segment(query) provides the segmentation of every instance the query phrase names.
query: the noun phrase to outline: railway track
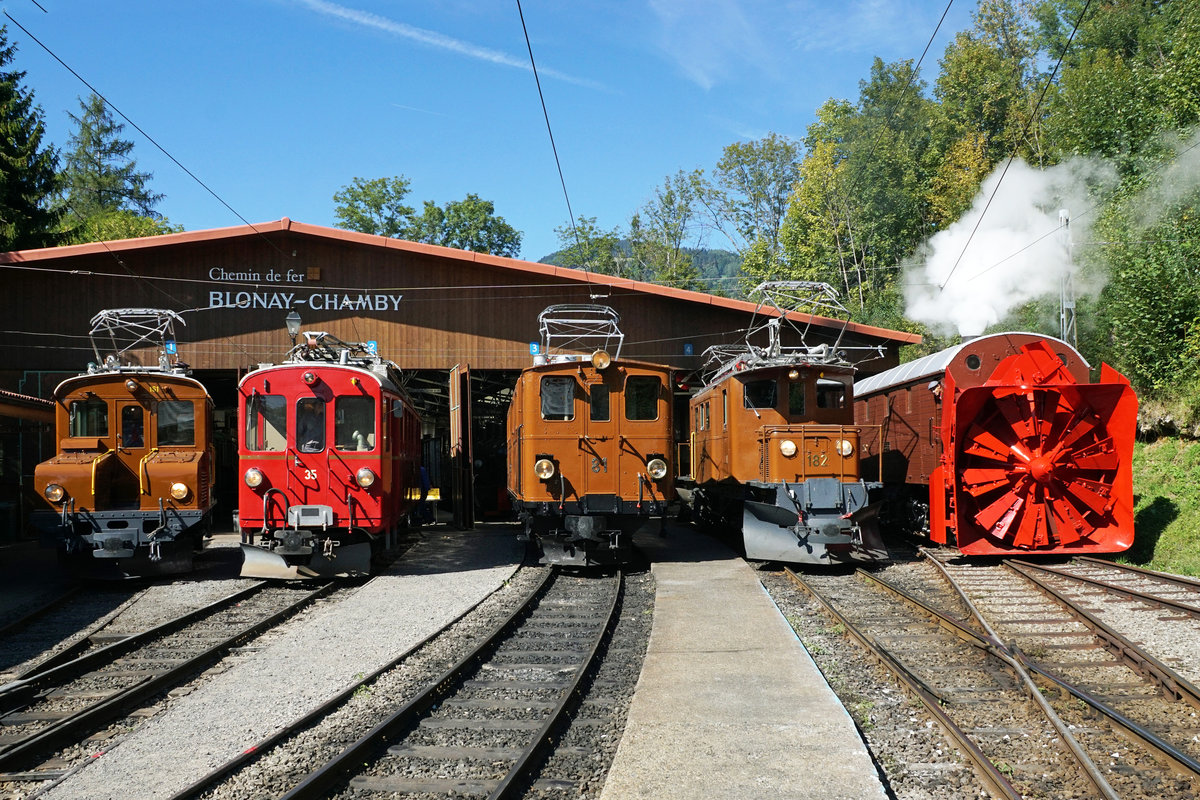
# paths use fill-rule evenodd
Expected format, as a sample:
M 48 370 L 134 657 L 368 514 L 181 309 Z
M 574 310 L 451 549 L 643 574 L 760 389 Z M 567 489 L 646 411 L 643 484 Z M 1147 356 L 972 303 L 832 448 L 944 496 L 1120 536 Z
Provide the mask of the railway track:
M 938 579 L 927 573 L 902 587 L 860 571 L 857 580 L 827 576 L 795 576 L 876 658 L 903 681 L 973 765 L 981 784 L 995 797 L 1066 796 L 1124 798 L 1188 796 L 1200 787 L 1200 765 L 1197 760 L 1196 700 L 1179 687 L 1186 682 L 1125 639 L 1058 598 L 1045 595 L 1013 567 L 948 566 Z
M 621 576 L 600 580 L 546 572 L 544 579 L 516 610 L 499 624 L 471 650 L 409 697 L 408 701 L 289 790 L 286 799 L 328 797 L 345 790 L 357 797 L 388 796 L 392 793 L 433 792 L 445 796 L 514 797 L 525 791 L 533 773 L 555 750 L 550 739 L 567 731 L 569 712 L 579 704 L 581 690 L 590 678 L 617 616 L 624 581 Z M 562 788 L 571 778 L 543 776 L 541 787 Z
M 139 633 L 126 635 L 66 662 L 43 666 L 0 687 L 0 783 L 41 782 L 62 777 L 62 764 L 38 767 L 43 757 L 78 741 L 105 724 L 129 712 L 157 694 L 184 682 L 231 648 L 272 627 L 334 588 L 333 582 L 319 588 L 271 585 L 261 582 Z

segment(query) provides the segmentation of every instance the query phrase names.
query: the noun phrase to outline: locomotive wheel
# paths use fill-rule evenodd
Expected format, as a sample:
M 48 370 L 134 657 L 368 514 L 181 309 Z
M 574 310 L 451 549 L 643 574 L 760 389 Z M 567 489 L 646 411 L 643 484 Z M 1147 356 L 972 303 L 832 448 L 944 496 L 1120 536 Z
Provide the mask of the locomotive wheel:
M 956 466 L 962 488 L 958 502 L 958 546 L 967 551 L 970 523 L 999 546 L 1030 550 L 1080 546 L 1114 524 L 1115 486 L 1122 459 L 1116 442 L 1106 429 L 1105 419 L 1091 406 L 1080 387 L 1064 386 L 993 388 L 957 445 L 960 451 Z

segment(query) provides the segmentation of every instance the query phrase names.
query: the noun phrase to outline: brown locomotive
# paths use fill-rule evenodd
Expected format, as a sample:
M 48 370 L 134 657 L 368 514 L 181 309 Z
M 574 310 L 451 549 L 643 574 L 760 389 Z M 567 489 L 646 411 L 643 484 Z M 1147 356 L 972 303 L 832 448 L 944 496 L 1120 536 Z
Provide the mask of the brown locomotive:
M 541 563 L 586 566 L 622 563 L 630 557 L 633 536 L 638 530 L 663 525 L 673 498 L 671 370 L 666 366 L 620 359 L 619 316 L 609 307 L 582 304 L 549 306 L 539 317 L 543 351 L 518 380 L 509 410 L 507 433 L 508 488 L 515 510 L 538 549 Z M 591 355 L 567 352 L 580 349 L 592 350 Z
M 31 513 L 31 524 L 70 559 L 94 568 L 109 564 L 119 574 L 142 574 L 186 571 L 191 567 L 193 551 L 200 549 L 211 525 L 214 452 L 211 440 L 213 403 L 205 389 L 176 358 L 172 323 L 182 321 L 174 312 L 156 309 L 117 309 L 102 311 L 92 319 L 92 338 L 97 360 L 86 373 L 63 381 L 55 390 L 57 455 L 35 467 L 35 483 L 49 508 Z M 145 366 L 129 362 L 137 357 L 133 352 L 157 337 L 161 344 L 157 364 Z
M 880 486 L 877 475 L 863 471 L 859 458 L 862 429 L 853 420 L 852 387 L 854 368 L 843 355 L 852 349 L 831 344 L 784 346 L 780 330 L 786 323 L 803 342 L 804 336 L 785 309 L 812 304 L 815 297 L 827 308 L 841 308 L 828 285 L 797 281 L 764 283 L 755 289 L 773 313 L 759 329 L 752 326 L 745 346 L 709 348 L 709 363 L 713 365 L 702 389 L 691 399 L 692 433 L 690 475 L 680 479 L 680 494 L 701 523 L 740 530 L 742 547 L 748 559 L 807 564 L 825 564 L 884 560 L 889 556 L 877 529 L 872 494 Z M 752 337 L 765 331 L 769 338 L 765 347 L 751 344 Z

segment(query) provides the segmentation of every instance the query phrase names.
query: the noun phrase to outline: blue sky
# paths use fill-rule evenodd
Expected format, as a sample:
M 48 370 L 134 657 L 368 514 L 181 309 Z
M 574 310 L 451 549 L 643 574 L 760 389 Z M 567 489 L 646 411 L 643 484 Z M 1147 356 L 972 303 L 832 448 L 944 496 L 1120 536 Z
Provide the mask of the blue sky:
M 105 3 L 59 0 L 0 0 L 0 7 L 88 82 L 214 192 L 218 200 L 139 133 L 126 126 L 140 168 L 153 173 L 152 189 L 166 195 L 158 210 L 188 231 L 289 218 L 316 225 L 334 225 L 333 193 L 356 177 L 406 176 L 411 182 L 410 205 L 460 200 L 472 192 L 494 203 L 496 212 L 523 233 L 522 257 L 535 261 L 559 247 L 554 229 L 569 219 L 515 2 L 400 2 L 285 0 L 191 3 L 179 0 Z M 946 6 L 946 0 L 635 0 L 623 2 L 523 0 L 522 6 L 573 211 L 609 228 L 623 228 L 668 174 L 716 165 L 724 146 L 774 132 L 800 139 L 820 104 L 830 97 L 854 99 L 874 57 L 918 59 Z M 49 142 L 63 148 L 88 88 L 8 18 L 0 18 L 18 52 L 14 61 L 44 112 Z M 954 2 L 922 70 L 927 82 L 937 75 L 938 60 L 954 32 L 968 27 L 975 3 Z

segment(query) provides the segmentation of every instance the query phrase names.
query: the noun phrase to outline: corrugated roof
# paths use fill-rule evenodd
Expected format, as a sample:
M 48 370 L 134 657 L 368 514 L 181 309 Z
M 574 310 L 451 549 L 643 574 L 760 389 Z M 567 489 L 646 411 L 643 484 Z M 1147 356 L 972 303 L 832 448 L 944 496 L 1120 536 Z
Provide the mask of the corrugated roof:
M 280 231 L 432 256 L 504 270 L 557 278 L 667 297 L 693 303 L 751 313 L 758 307 L 755 303 L 617 277 L 586 272 L 575 269 L 419 243 L 398 239 L 297 222 L 285 217 L 276 221 L 139 238 L 0 253 L 0 266 L 67 259 L 76 257 L 258 236 Z M 905 344 L 919 343 L 922 339 L 919 335 L 850 322 L 846 332 Z M 801 322 L 811 322 L 830 327 L 841 327 L 842 321 L 793 311 L 789 316 Z M 769 308 L 762 313 L 773 313 Z

